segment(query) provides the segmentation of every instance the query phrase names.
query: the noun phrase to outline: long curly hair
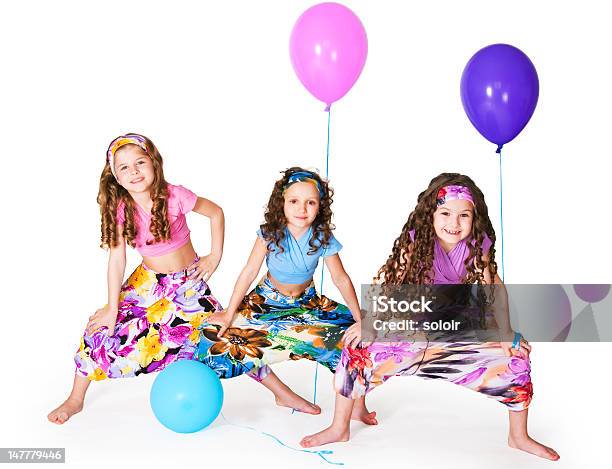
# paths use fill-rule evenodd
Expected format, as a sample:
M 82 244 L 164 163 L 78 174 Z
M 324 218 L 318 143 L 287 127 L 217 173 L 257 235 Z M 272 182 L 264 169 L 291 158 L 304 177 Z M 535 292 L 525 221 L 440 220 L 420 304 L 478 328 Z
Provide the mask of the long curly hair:
M 282 172 L 283 176 L 276 181 L 265 210 L 264 218 L 265 222 L 259 226 L 264 238 L 267 243 L 268 251 L 273 251 L 275 245 L 279 252 L 285 251 L 280 244 L 285 237 L 285 230 L 287 223 L 284 211 L 284 189 L 291 175 L 297 172 L 307 172 L 312 173 L 313 178 L 318 181 L 323 190 L 323 196 L 320 200 L 319 210 L 312 225 L 313 235 L 309 242 L 310 249 L 307 254 L 312 254 L 320 248 L 325 248 L 328 244 L 335 226 L 331 222 L 332 215 L 331 205 L 333 201 L 333 189 L 316 172 L 297 167 L 292 167 Z
M 117 246 L 118 242 L 117 213 L 117 208 L 120 202 L 123 201 L 125 222 L 124 221 L 122 236 L 129 245 L 134 247 L 136 238 L 139 228 L 135 221 L 134 214 L 136 209 L 134 200 L 126 189 L 121 186 L 111 171 L 110 165 L 107 160 L 100 177 L 100 183 L 97 201 L 100 206 L 101 220 L 101 247 L 106 249 Z M 170 226 L 167 216 L 167 201 L 168 195 L 167 184 L 163 172 L 163 161 L 161 155 L 153 143 L 149 138 L 142 136 L 145 143 L 146 150 L 134 144 L 127 144 L 139 149 L 148 155 L 152 162 L 154 170 L 154 179 L 150 189 L 150 195 L 153 202 L 151 217 L 150 231 L 154 238 L 155 243 L 169 240 L 171 235 Z
M 488 268 L 493 279 L 497 271 L 497 265 L 495 261 L 495 233 L 489 217 L 483 193 L 469 177 L 458 173 L 442 173 L 431 180 L 427 189 L 419 194 L 416 207 L 409 216 L 399 237 L 395 240 L 392 251 L 386 262 L 379 270 L 374 280 L 383 285 L 420 284 L 432 284 L 434 279 L 433 266 L 435 232 L 433 224 L 433 215 L 437 208 L 436 200 L 439 188 L 449 185 L 460 185 L 470 188 L 474 202 L 474 214 L 471 235 L 474 243 L 468 243 L 469 254 L 465 261 L 467 273 L 462 282 L 466 284 L 482 284 L 484 280 L 483 271 Z M 487 261 L 483 261 L 482 245 L 486 233 L 492 242 Z M 409 234 L 414 229 L 414 243 Z

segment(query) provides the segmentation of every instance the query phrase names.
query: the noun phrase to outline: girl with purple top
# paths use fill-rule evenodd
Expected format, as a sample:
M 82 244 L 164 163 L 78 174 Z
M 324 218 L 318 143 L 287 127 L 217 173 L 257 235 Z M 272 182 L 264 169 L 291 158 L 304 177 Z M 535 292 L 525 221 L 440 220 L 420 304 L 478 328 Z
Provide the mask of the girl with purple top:
M 508 303 L 504 286 L 495 290 L 505 312 L 495 316 L 502 342 L 432 340 L 424 342 L 372 343 L 355 348 L 345 346 L 335 375 L 336 401 L 335 415 L 331 425 L 321 432 L 304 438 L 301 443 L 305 448 L 349 439 L 350 414 L 355 401 L 394 375 L 416 375 L 428 379 L 444 380 L 472 389 L 505 405 L 509 412 L 509 427 L 508 445 L 553 461 L 559 459 L 559 455 L 552 449 L 532 439 L 527 432 L 528 407 L 532 397 L 529 355 L 532 347 L 519 333 L 512 331 L 507 313 Z M 374 280 L 384 288 L 407 284 L 452 284 L 503 285 L 497 273 L 495 258 L 495 235 L 482 192 L 468 176 L 452 173 L 443 173 L 432 180 L 428 188 L 418 196 L 418 203 L 395 242 L 391 254 Z

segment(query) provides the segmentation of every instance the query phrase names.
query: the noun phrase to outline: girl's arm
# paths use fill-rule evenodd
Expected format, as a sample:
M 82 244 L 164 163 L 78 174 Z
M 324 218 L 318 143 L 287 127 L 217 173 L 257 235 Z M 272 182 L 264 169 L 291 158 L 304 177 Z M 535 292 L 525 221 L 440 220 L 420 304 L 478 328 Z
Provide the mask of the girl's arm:
M 218 333 L 218 337 L 221 337 L 227 328 L 231 323 L 238 308 L 243 299 L 246 294 L 248 289 L 258 274 L 267 252 L 266 242 L 258 237 L 252 249 L 246 265 L 242 270 L 237 280 L 228 306 L 226 310 L 220 313 L 216 313 L 209 317 L 208 322 L 221 325 L 221 328 Z
M 126 263 L 126 244 L 122 236 L 119 234 L 118 246 L 110 248 L 108 268 L 107 272 L 108 294 L 108 301 L 107 303 L 110 310 L 115 311 L 115 317 L 118 309 L 120 291 L 125 273 Z
M 346 330 L 343 338 L 345 345 L 355 348 L 360 342 L 362 337 L 361 322 L 361 312 L 353 284 L 345 270 L 338 254 L 333 255 L 325 258 L 325 262 L 330 272 L 333 283 L 338 288 L 354 318 L 355 323 Z
M 361 313 L 355 290 L 352 282 L 345 270 L 338 253 L 325 258 L 325 263 L 330 272 L 333 283 L 338 289 L 352 314 L 353 317 L 356 322 L 361 322 Z
M 502 337 L 506 337 L 513 334 L 509 316 L 509 306 L 507 292 L 505 286 L 497 274 L 497 272 L 492 280 L 489 268 L 487 267 L 483 273 L 485 284 L 489 285 L 493 284 L 496 285 L 494 291 L 495 295 L 494 302 L 494 315 Z
M 224 241 L 224 214 L 222 208 L 213 202 L 204 198 L 198 197 L 195 205 L 193 211 L 209 218 L 211 226 L 211 250 L 210 254 L 202 258 L 190 278 L 194 278 L 208 280 L 217 268 L 222 257 Z
M 118 238 L 118 245 L 110 248 L 107 273 L 108 295 L 107 305 L 103 308 L 97 310 L 89 319 L 86 329 L 89 335 L 95 330 L 105 326 L 107 327 L 107 335 L 113 336 L 118 310 L 120 293 L 126 266 L 126 244 L 124 239 L 121 234 L 121 226 L 118 226 L 119 233 Z
M 494 292 L 493 313 L 499 329 L 502 347 L 506 355 L 510 356 L 520 351 L 511 347 L 514 334 L 509 317 L 509 304 L 507 291 L 505 286 L 497 273 L 492 277 L 489 266 L 483 271 L 484 281 L 488 286 L 492 284 L 496 285 Z M 529 355 L 531 347 L 525 339 L 521 339 L 520 344 L 520 349 L 524 354 Z M 484 255 L 483 260 L 488 264 L 488 255 Z

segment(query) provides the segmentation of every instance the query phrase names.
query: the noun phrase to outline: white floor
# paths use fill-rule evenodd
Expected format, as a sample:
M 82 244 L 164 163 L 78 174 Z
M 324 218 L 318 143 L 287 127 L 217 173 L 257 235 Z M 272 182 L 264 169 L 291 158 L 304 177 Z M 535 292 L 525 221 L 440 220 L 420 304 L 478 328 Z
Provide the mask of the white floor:
M 174 434 L 156 421 L 149 406 L 149 390 L 155 376 L 93 385 L 84 411 L 62 426 L 50 425 L 45 415 L 66 397 L 74 369 L 72 358 L 88 316 L 105 303 L 107 254 L 99 248 L 100 222 L 96 194 L 106 146 L 119 132 L 138 131 L 152 137 L 163 154 L 166 178 L 222 205 L 227 218 L 224 258 L 212 281 L 213 293 L 225 305 L 247 257 L 278 171 L 293 165 L 325 169 L 327 114 L 293 74 L 287 47 L 295 19 L 315 0 L 195 1 L 108 0 L 101 2 L 31 0 L 26 2 L 3 2 L 0 17 L 3 74 L 0 79 L 3 178 L 0 187 L 2 226 L 0 337 L 0 447 L 66 447 L 68 467 L 203 469 L 332 467 L 316 455 L 290 450 L 260 432 L 269 432 L 296 449 L 302 436 L 323 429 L 331 421 L 333 396 L 329 372 L 320 369 L 318 399 L 324 414 L 314 417 L 276 407 L 266 389 L 245 377 L 223 382 L 226 394 L 223 413 L 230 423 L 257 428 L 255 432 L 219 420 L 195 435 Z M 612 254 L 603 234 L 609 233 L 609 145 L 598 136 L 609 135 L 612 70 L 608 2 L 600 0 L 548 2 L 439 1 L 429 2 L 341 0 L 360 16 L 369 36 L 368 62 L 355 87 L 332 109 L 329 177 L 334 187 L 334 232 L 343 244 L 342 261 L 356 286 L 368 282 L 386 257 L 419 194 L 436 174 L 446 170 L 470 175 L 486 195 L 489 212 L 500 240 L 498 165 L 494 145 L 484 141 L 465 116 L 459 94 L 461 71 L 473 53 L 489 44 L 503 42 L 519 46 L 534 62 L 541 80 L 540 101 L 532 120 L 519 137 L 504 148 L 505 279 L 514 283 L 611 283 Z M 499 404 L 455 385 L 396 377 L 371 394 L 368 405 L 378 411 L 380 424 L 376 429 L 354 424 L 350 443 L 332 445 L 330 459 L 352 468 L 434 469 L 439 468 L 609 468 L 611 370 L 612 344 L 534 344 L 532 359 L 535 398 L 530 412 L 531 435 L 559 451 L 562 460 L 554 464 L 506 447 L 507 411 Z M 274 368 L 297 392 L 311 398 L 315 364 L 292 362 Z M 209 253 L 209 224 L 204 218 L 192 213 L 187 217 L 197 253 Z M 611 311 L 597 305 L 598 326 L 610 328 Z M 129 249 L 127 275 L 139 258 Z M 326 275 L 325 293 L 340 300 Z
M 93 383 L 85 410 L 61 427 L 46 422 L 46 413 L 61 400 L 68 388 L 71 370 L 70 356 L 65 363 L 41 369 L 34 364 L 54 354 L 52 343 L 46 350 L 32 351 L 31 360 L 5 363 L 0 391 L 2 415 L 0 439 L 2 447 L 66 447 L 68 467 L 129 467 L 132 463 L 144 467 L 235 467 L 244 465 L 251 468 L 332 467 L 317 456 L 288 449 L 260 432 L 269 432 L 296 449 L 302 436 L 323 428 L 330 420 L 333 408 L 330 373 L 319 368 L 318 402 L 323 408 L 322 416 L 308 416 L 277 407 L 266 390 L 255 382 L 245 377 L 223 382 L 226 395 L 223 410 L 226 422 L 220 417 L 208 428 L 196 434 L 182 435 L 167 430 L 156 421 L 149 407 L 148 395 L 154 375 L 116 382 Z M 502 406 L 473 392 L 445 383 L 397 377 L 369 395 L 369 406 L 378 412 L 380 425 L 374 428 L 353 423 L 351 442 L 329 446 L 333 453 L 327 458 L 353 468 L 384 466 L 443 468 L 486 468 L 549 467 L 551 463 L 508 448 L 505 443 L 507 416 Z M 612 344 L 564 344 L 535 344 L 532 360 L 535 397 L 530 411 L 531 435 L 556 449 L 562 458 L 554 467 L 565 468 L 586 467 L 591 468 L 608 467 L 609 422 L 611 414 L 608 399 L 611 380 L 607 358 L 612 351 Z M 315 364 L 307 362 L 287 362 L 276 367 L 277 373 L 299 393 L 311 398 Z M 255 427 L 255 432 L 239 426 Z

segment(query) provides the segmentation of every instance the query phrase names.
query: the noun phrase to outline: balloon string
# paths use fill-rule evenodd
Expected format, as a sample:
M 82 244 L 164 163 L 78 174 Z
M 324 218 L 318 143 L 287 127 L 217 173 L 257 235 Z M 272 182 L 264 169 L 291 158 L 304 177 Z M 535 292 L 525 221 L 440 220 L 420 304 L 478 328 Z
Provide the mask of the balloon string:
M 328 179 L 329 173 L 329 166 L 330 144 L 331 111 L 328 107 L 327 112 L 327 132 L 326 155 L 325 178 Z M 317 391 L 318 371 L 318 361 L 315 366 L 314 386 L 313 397 L 313 403 L 316 404 Z M 323 295 L 323 286 L 325 267 L 325 262 L 323 262 L 321 272 L 320 295 Z
M 330 128 L 331 114 L 331 110 L 328 111 L 327 128 L 327 135 L 326 156 L 326 179 L 328 178 L 329 172 L 329 158 L 330 150 L 329 152 L 330 146 Z
M 246 429 L 260 433 L 271 438 L 284 447 L 298 452 L 302 452 L 317 455 L 322 459 L 329 464 L 336 465 L 344 465 L 344 462 L 337 462 L 331 461 L 327 459 L 326 455 L 332 455 L 334 451 L 330 450 L 311 450 L 294 448 L 284 443 L 284 442 L 274 435 L 266 432 L 261 431 L 249 426 L 236 424 L 231 422 L 224 416 L 223 411 L 220 414 L 223 420 L 228 424 L 239 428 Z
M 504 282 L 505 276 L 504 251 L 504 237 L 503 214 L 503 189 L 502 166 L 502 154 L 501 150 L 502 146 L 499 146 L 497 152 L 499 155 L 499 175 L 500 197 L 500 215 L 501 237 L 501 255 L 502 277 L 502 282 Z
M 318 362 L 316 362 L 315 369 L 314 384 L 313 399 L 313 403 L 316 404 L 317 395 L 317 391 L 318 371 Z

